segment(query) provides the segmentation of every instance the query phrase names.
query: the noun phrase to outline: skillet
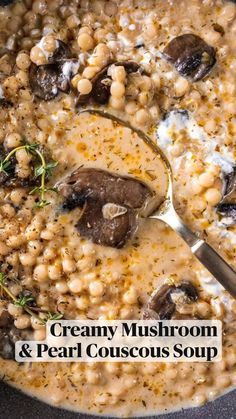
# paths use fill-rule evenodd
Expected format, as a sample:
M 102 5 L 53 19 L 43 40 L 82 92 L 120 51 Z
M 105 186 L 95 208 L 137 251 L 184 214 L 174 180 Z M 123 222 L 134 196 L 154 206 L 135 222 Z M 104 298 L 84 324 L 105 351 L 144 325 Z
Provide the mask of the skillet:
M 76 413 L 50 406 L 36 399 L 30 397 L 0 381 L 0 419 L 81 419 L 96 419 L 98 416 Z M 203 406 L 180 411 L 164 415 L 148 416 L 149 419 L 232 419 L 236 419 L 236 389 Z M 146 419 L 141 417 L 138 419 Z
M 0 419 L 71 419 L 95 419 L 95 416 L 70 412 L 50 406 L 40 401 L 30 397 L 0 381 Z M 165 415 L 149 416 L 149 419 L 153 418 L 157 419 L 161 418 L 170 419 L 196 419 L 200 418 L 213 419 L 236 419 L 236 390 L 234 390 L 220 397 L 213 402 L 209 402 L 204 406 L 177 412 Z

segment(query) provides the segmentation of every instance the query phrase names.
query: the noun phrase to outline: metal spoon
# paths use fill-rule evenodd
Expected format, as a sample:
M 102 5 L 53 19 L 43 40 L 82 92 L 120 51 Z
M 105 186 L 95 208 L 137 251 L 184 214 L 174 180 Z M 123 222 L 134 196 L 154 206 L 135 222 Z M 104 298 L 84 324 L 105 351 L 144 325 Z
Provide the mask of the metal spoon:
M 188 245 L 193 253 L 198 259 L 221 284 L 235 299 L 236 297 L 236 273 L 222 257 L 208 244 L 203 240 L 198 238 L 184 223 L 175 210 L 173 202 L 173 178 L 171 165 L 167 158 L 161 149 L 153 142 L 151 138 L 142 131 L 133 127 L 128 123 L 113 115 L 103 111 L 94 109 L 83 109 L 78 113 L 83 113 L 87 112 L 105 118 L 112 120 L 128 128 L 137 134 L 160 158 L 166 167 L 168 176 L 168 186 L 165 200 L 156 208 L 150 207 L 147 216 L 148 218 L 160 220 L 164 222 L 180 235 Z

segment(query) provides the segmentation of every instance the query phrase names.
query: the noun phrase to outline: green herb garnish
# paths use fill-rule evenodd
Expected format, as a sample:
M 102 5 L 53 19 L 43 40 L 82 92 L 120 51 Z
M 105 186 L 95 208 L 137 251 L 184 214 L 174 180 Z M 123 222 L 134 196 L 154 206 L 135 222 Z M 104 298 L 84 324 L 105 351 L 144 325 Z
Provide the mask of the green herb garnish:
M 46 322 L 52 320 L 50 321 L 55 320 L 59 320 L 63 318 L 63 314 L 59 313 L 54 313 L 48 312 L 46 318 L 41 321 L 43 322 L 41 323 L 46 324 Z
M 9 289 L 7 285 L 8 278 L 7 277 L 4 273 L 0 271 L 0 289 L 2 289 L 10 298 L 15 306 L 21 308 L 30 315 L 38 319 L 38 321 L 42 324 L 46 324 L 48 320 L 58 320 L 62 318 L 63 318 L 63 314 L 59 313 L 53 313 L 49 312 L 47 313 L 45 318 L 42 318 L 37 315 L 29 305 L 29 303 L 33 302 L 35 297 L 31 296 L 22 296 L 18 298 L 15 297 Z
M 34 297 L 30 296 L 22 296 L 20 297 L 16 300 L 14 304 L 18 307 L 23 308 L 31 303 L 35 301 Z
M 41 178 L 41 183 L 39 187 L 33 188 L 30 192 L 30 194 L 39 193 L 40 197 L 40 201 L 36 203 L 35 207 L 39 208 L 43 208 L 51 203 L 45 199 L 45 194 L 49 191 L 57 191 L 53 188 L 46 188 L 45 184 L 47 176 L 51 176 L 52 170 L 56 167 L 58 163 L 53 161 L 51 162 L 46 162 L 45 158 L 40 150 L 39 145 L 35 143 L 31 144 L 26 143 L 11 150 L 8 154 L 4 159 L 0 160 L 0 171 L 8 175 L 9 175 L 9 170 L 11 167 L 11 163 L 10 158 L 18 151 L 24 149 L 27 153 L 32 155 L 40 160 L 40 165 L 35 167 L 34 172 L 35 179 L 39 177 Z

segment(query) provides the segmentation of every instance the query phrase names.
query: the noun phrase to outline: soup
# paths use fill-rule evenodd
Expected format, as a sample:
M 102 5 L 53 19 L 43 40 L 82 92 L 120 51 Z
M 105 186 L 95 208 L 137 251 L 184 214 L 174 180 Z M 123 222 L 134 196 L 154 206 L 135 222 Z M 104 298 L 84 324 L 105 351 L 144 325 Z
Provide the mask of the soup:
M 169 158 L 174 174 L 174 196 L 176 209 L 188 226 L 211 244 L 235 269 L 236 233 L 234 185 L 235 179 L 235 97 L 236 5 L 230 1 L 216 0 L 162 1 L 44 0 L 0 1 L 0 153 L 0 259 L 1 263 L 0 326 L 0 376 L 18 388 L 51 404 L 81 412 L 119 416 L 149 415 L 203 404 L 235 386 L 236 375 L 235 328 L 235 302 L 193 256 L 185 243 L 167 226 L 157 220 L 145 219 L 143 210 L 154 197 L 156 207 L 164 200 L 168 186 L 168 174 L 160 157 L 131 129 L 105 117 L 81 111 L 90 107 L 108 112 L 148 134 Z M 19 364 L 14 361 L 14 342 L 20 339 L 44 340 L 47 319 L 139 319 L 149 316 L 150 303 L 158 318 L 194 319 L 222 319 L 224 332 L 222 361 L 218 363 L 45 363 Z M 166 296 L 162 305 L 154 305 L 154 300 Z

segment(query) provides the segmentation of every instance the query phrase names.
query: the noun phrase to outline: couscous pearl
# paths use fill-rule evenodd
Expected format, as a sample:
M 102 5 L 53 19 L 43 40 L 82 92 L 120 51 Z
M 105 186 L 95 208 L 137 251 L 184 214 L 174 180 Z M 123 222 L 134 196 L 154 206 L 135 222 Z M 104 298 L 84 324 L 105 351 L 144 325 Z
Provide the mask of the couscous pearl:
M 95 297 L 103 295 L 104 291 L 104 287 L 102 283 L 103 282 L 96 280 L 98 281 L 94 281 L 89 284 L 89 289 L 90 295 Z
M 99 66 L 102 68 L 109 62 L 110 58 L 110 51 L 107 45 L 103 43 L 99 43 L 96 47 L 92 55 L 88 60 L 90 65 Z
M 122 66 L 114 66 L 116 65 L 112 66 L 111 74 L 113 81 L 117 81 L 123 83 L 125 82 L 126 78 L 126 72 L 124 67 Z
M 46 336 L 46 331 L 42 329 L 40 330 L 35 330 L 34 333 L 34 340 L 36 341 L 40 341 L 45 340 Z
M 150 116 L 149 112 L 145 109 L 141 109 L 137 111 L 135 117 L 137 123 L 141 125 L 141 124 L 145 124 L 149 121 L 150 117 Z
M 94 46 L 94 41 L 92 37 L 87 33 L 83 33 L 79 35 L 77 41 L 79 46 L 82 50 L 87 51 L 91 50 Z
M 82 251 L 85 256 L 87 256 L 91 255 L 95 253 L 95 248 L 94 244 L 90 243 L 85 243 L 87 244 L 83 244 L 82 247 Z
M 32 48 L 30 52 L 30 58 L 32 62 L 39 66 L 39 65 L 43 65 L 47 63 L 47 59 L 43 51 L 37 46 L 36 46 Z
M 87 297 L 83 296 L 79 296 L 81 297 L 76 297 L 75 300 L 76 305 L 79 310 L 85 310 L 87 309 L 89 305 L 89 301 Z
M 20 134 L 16 133 L 12 133 L 8 135 L 7 136 L 4 142 L 6 147 L 9 148 L 13 148 L 17 147 L 21 144 L 22 138 Z
M 105 2 L 105 4 L 104 11 L 106 15 L 110 16 L 110 17 L 115 15 L 116 14 L 118 9 L 116 3 L 114 2 L 109 0 L 109 2 Z
M 46 36 L 45 36 L 42 41 L 43 45 L 43 49 L 49 53 L 52 53 L 57 48 L 58 44 L 54 36 L 50 35 Z
M 47 281 L 48 279 L 48 265 L 42 264 L 40 266 L 40 264 L 36 266 L 34 270 L 34 279 L 39 282 Z
M 14 317 L 18 317 L 23 314 L 23 309 L 20 307 L 18 307 L 12 303 L 8 304 L 8 305 L 7 309 L 10 315 Z
M 25 329 L 29 327 L 30 327 L 31 323 L 30 316 L 25 314 L 22 314 L 14 320 L 14 324 L 16 328 L 21 329 Z
M 132 101 L 128 101 L 125 107 L 125 113 L 126 111 L 129 115 L 133 115 L 138 111 L 139 107 L 140 106 L 136 103 L 138 102 Z
M 52 232 L 46 229 L 42 231 L 40 235 L 41 239 L 45 240 L 50 241 L 53 239 L 54 235 Z
M 83 77 L 87 79 L 91 79 L 100 71 L 100 67 L 98 66 L 89 66 L 85 68 L 82 74 Z
M 212 186 L 215 180 L 215 177 L 211 174 L 212 173 L 207 172 L 200 174 L 200 175 L 198 179 L 200 185 L 207 188 L 208 187 Z
M 112 96 L 113 96 L 118 99 L 125 95 L 125 87 L 123 83 L 117 81 L 113 81 L 111 85 L 110 91 Z
M 86 373 L 86 379 L 89 384 L 97 384 L 99 381 L 99 373 L 95 371 L 91 370 L 87 370 Z
M 128 291 L 124 293 L 123 298 L 124 303 L 131 304 L 131 305 L 136 303 L 137 301 L 137 293 L 136 291 L 132 286 Z
M 69 28 L 72 29 L 77 28 L 79 26 L 80 22 L 80 20 L 78 16 L 74 15 L 70 15 L 67 19 L 66 22 Z
M 23 165 L 26 165 L 31 161 L 32 157 L 28 152 L 27 154 L 27 151 L 23 149 L 16 151 L 15 156 L 16 154 L 16 158 L 19 163 Z
M 83 281 L 74 274 L 75 275 L 70 276 L 71 279 L 70 280 L 68 283 L 69 290 L 74 293 L 80 293 L 83 289 Z
M 33 266 L 35 264 L 36 260 L 34 256 L 29 253 L 24 253 L 26 254 L 20 254 L 19 258 L 22 265 L 25 266 Z
M 85 94 L 89 94 L 91 92 L 92 88 L 92 83 L 87 79 L 83 79 L 79 80 L 79 81 L 77 85 L 77 90 L 80 92 L 78 93 Z
M 218 189 L 214 188 L 209 188 L 205 193 L 205 198 L 206 200 L 209 204 L 214 206 L 219 203 L 222 197 L 222 195 L 220 191 Z
M 153 73 L 151 76 L 151 78 L 157 90 L 158 89 L 159 89 L 161 84 L 160 79 L 160 75 L 157 73 Z
M 187 79 L 182 77 L 179 77 L 176 81 L 174 85 L 175 95 L 179 97 L 184 95 L 187 91 L 189 87 L 189 83 Z
M 50 279 L 54 280 L 58 280 L 62 276 L 61 267 L 59 264 L 55 264 L 53 265 L 49 265 L 48 268 L 48 275 Z
M 63 294 L 67 293 L 69 291 L 69 287 L 67 286 L 70 285 L 65 282 L 67 281 L 57 281 L 55 284 L 55 288 L 58 293 Z
M 42 247 L 42 243 L 38 240 L 33 240 L 28 242 L 28 248 L 30 253 L 36 256 L 38 256 L 39 255 L 41 251 L 43 246 Z
M 21 70 L 27 70 L 30 66 L 31 65 L 31 61 L 29 55 L 23 52 L 22 52 L 18 54 L 16 58 L 16 63 L 17 67 Z
M 125 104 L 125 99 L 124 97 L 118 98 L 111 96 L 110 99 L 109 103 L 112 108 L 118 110 L 122 110 L 124 108 Z
M 45 325 L 41 322 L 41 320 L 34 316 L 31 316 L 31 325 L 34 330 L 43 330 L 45 329 Z
M 65 273 L 71 273 L 75 271 L 76 270 L 76 266 L 75 262 L 71 259 L 70 258 L 66 258 L 62 260 L 62 268 Z
M 197 178 L 193 178 L 191 181 L 191 192 L 196 195 L 200 194 L 201 193 L 203 188 L 202 189 L 202 185 L 200 185 L 199 180 Z

